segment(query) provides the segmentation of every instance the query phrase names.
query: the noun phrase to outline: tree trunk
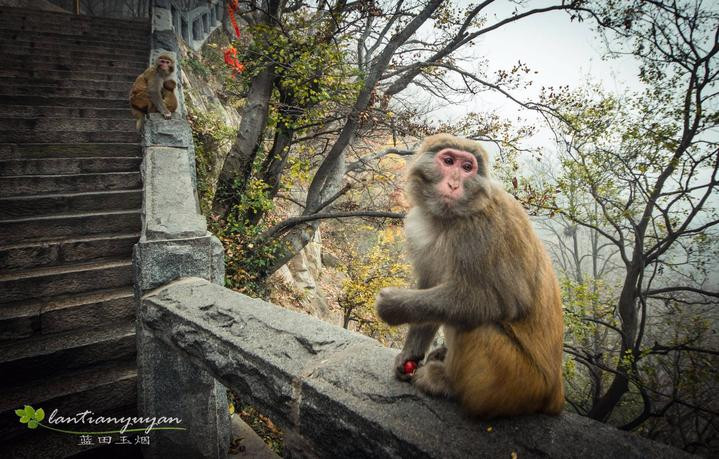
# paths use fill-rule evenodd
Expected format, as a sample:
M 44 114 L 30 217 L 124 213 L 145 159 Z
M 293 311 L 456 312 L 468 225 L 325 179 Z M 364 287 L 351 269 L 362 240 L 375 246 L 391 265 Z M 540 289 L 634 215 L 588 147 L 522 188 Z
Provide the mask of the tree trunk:
M 620 361 L 616 368 L 617 372 L 606 393 L 599 398 L 589 411 L 588 417 L 602 421 L 606 421 L 629 388 L 629 382 L 628 375 L 631 371 L 631 363 L 626 363 L 623 359 L 628 352 L 633 354 L 630 358 L 634 358 L 634 348 L 636 340 L 638 322 L 636 305 L 639 279 L 641 272 L 640 263 L 633 262 L 628 270 L 619 300 L 618 308 L 620 317 L 622 321 L 621 327 L 622 333 L 622 344 L 620 348 Z
M 226 158 L 218 179 L 217 191 L 213 203 L 213 212 L 223 217 L 239 202 L 239 198 L 246 188 L 247 184 L 252 172 L 252 165 L 260 148 L 262 137 L 268 116 L 269 104 L 274 78 L 274 71 L 272 67 L 268 67 L 253 78 L 242 114 L 241 122 L 236 141 Z

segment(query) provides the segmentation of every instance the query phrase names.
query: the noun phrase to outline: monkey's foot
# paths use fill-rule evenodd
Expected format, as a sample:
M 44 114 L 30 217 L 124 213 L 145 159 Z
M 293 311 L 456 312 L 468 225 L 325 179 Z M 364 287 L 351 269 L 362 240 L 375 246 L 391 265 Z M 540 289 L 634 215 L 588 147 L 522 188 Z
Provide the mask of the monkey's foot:
M 417 369 L 413 375 L 412 382 L 419 390 L 430 395 L 440 397 L 451 397 L 452 393 L 448 378 L 446 374 L 444 364 L 438 361 L 434 360 Z
M 438 361 L 443 362 L 445 359 L 447 353 L 447 349 L 446 345 L 441 347 L 437 348 L 428 354 L 425 362 L 428 363 L 431 361 Z

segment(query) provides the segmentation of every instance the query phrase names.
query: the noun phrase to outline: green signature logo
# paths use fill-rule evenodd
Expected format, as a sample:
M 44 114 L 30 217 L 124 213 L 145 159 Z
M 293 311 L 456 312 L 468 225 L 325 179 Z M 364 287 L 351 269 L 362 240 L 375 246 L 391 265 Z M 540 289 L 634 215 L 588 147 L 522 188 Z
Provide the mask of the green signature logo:
M 30 429 L 34 429 L 41 425 L 40 423 L 45 417 L 44 409 L 40 408 L 37 410 L 33 409 L 30 405 L 25 405 L 24 409 L 15 410 L 15 412 L 20 418 L 20 423 L 27 424 Z
M 101 418 L 88 416 L 93 412 L 87 411 L 78 414 L 81 416 L 79 421 L 72 418 L 63 418 L 59 415 L 54 421 L 53 418 L 57 413 L 57 409 L 53 412 L 48 420 L 49 424 L 67 421 L 78 423 L 84 423 L 86 416 L 89 423 L 101 423 L 112 422 L 125 423 L 124 427 L 118 430 L 104 431 L 99 432 L 95 431 L 90 432 L 66 430 L 58 429 L 46 424 L 41 423 L 45 418 L 45 411 L 41 408 L 35 410 L 31 405 L 25 405 L 24 408 L 15 410 L 20 422 L 27 425 L 29 429 L 35 429 L 39 427 L 50 430 L 70 434 L 99 435 L 130 432 L 143 432 L 148 433 L 153 430 L 178 430 L 183 431 L 187 428 L 156 425 L 156 423 L 179 423 L 182 419 L 165 417 L 155 418 L 136 418 L 132 417 L 112 418 Z M 146 423 L 151 425 L 145 427 L 132 429 L 127 427 L 136 423 Z

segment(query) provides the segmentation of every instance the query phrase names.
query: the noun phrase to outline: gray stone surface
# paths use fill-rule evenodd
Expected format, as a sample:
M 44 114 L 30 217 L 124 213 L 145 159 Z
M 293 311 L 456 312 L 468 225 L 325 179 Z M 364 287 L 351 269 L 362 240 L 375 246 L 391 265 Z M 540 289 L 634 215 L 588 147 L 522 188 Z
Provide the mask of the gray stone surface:
M 179 45 L 177 41 L 177 36 L 173 30 L 158 30 L 153 32 L 152 39 L 153 47 L 158 48 L 162 48 L 171 50 L 175 51 L 179 50 Z
M 133 249 L 134 284 L 137 307 L 136 335 L 138 376 L 138 412 L 144 416 L 175 416 L 185 419 L 190 416 L 193 424 L 186 432 L 154 431 L 150 446 L 142 448 L 145 458 L 165 458 L 170 453 L 172 458 L 226 458 L 230 439 L 230 427 L 226 389 L 207 372 L 184 358 L 146 329 L 143 318 L 148 314 L 140 300 L 143 293 L 183 276 L 197 276 L 219 284 L 224 283 L 224 253 L 220 241 L 207 232 L 206 221 L 200 213 L 196 189 L 195 159 L 191 131 L 184 117 L 184 103 L 180 62 L 176 59 L 178 110 L 169 121 L 158 114 L 151 114 L 145 121 L 142 131 L 144 154 L 142 169 L 143 184 L 142 229 L 140 241 Z M 174 34 L 169 0 L 154 0 L 152 18 L 153 26 L 151 62 L 161 53 L 169 52 L 177 58 L 178 44 Z
M 160 147 L 146 147 L 142 170 L 144 186 L 143 211 L 143 225 L 142 240 L 152 240 L 200 237 L 206 235 L 206 221 L 199 211 L 199 205 L 192 179 L 194 168 L 194 161 L 188 149 Z
M 137 332 L 138 352 L 138 407 L 141 414 L 146 417 L 179 417 L 182 421 L 181 426 L 187 428 L 185 432 L 169 431 L 155 431 L 152 435 L 150 447 L 143 450 L 143 454 L 146 459 L 173 457 L 175 459 L 190 459 L 203 458 L 210 459 L 226 457 L 230 442 L 229 417 L 226 389 L 209 374 L 175 352 L 165 343 L 159 340 L 139 325 Z
M 181 116 L 182 111 L 178 110 L 170 120 L 165 120 L 160 113 L 150 113 L 143 126 L 142 135 L 142 142 L 145 147 L 155 146 L 174 147 L 182 147 L 187 148 L 192 145 L 192 135 L 188 124 Z M 179 81 L 178 86 L 175 90 L 180 92 Z
M 228 405 L 225 388 L 206 371 L 192 364 L 147 330 L 143 322 L 148 310 L 138 301 L 136 337 L 138 372 L 138 411 L 145 416 L 177 416 L 185 420 L 191 415 L 194 424 L 185 432 L 154 432 L 150 446 L 142 452 L 146 458 L 163 458 L 171 450 L 175 458 L 220 458 L 226 456 L 230 438 Z M 179 277 L 188 275 L 199 276 L 214 282 L 222 282 L 224 278 L 224 254 L 220 242 L 213 236 L 207 234 L 200 238 L 141 241 L 134 248 L 135 289 L 138 299 L 142 292 L 153 289 Z
M 172 280 L 188 276 L 201 277 L 217 283 L 224 279 L 224 260 L 221 246 L 217 247 L 219 241 L 213 236 L 207 235 L 202 237 L 170 240 L 141 241 L 134 246 L 134 257 L 135 283 L 145 291 L 156 288 Z
M 683 452 L 572 414 L 564 414 L 558 417 L 534 416 L 484 422 L 466 418 L 454 402 L 434 399 L 418 393 L 412 386 L 395 380 L 390 372 L 396 352 L 366 337 L 231 291 L 206 281 L 192 278 L 176 281 L 142 297 L 143 326 L 181 355 L 213 375 L 267 415 L 285 431 L 285 452 L 289 457 L 511 457 L 514 452 L 519 457 L 601 458 L 612 457 L 686 457 Z M 195 426 L 192 413 L 182 413 L 189 426 Z

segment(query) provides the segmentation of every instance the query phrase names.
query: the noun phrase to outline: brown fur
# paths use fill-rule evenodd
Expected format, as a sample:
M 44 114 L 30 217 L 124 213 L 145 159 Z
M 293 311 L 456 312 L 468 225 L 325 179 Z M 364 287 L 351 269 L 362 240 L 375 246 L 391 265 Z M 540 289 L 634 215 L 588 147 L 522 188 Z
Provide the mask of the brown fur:
M 140 75 L 136 79 L 130 91 L 129 97 L 132 113 L 136 120 L 138 129 L 144 114 L 159 112 L 164 115 L 175 112 L 178 106 L 178 102 L 174 90 L 176 86 L 176 82 L 170 78 L 174 70 L 174 59 L 170 56 L 166 54 L 162 54 L 156 59 L 164 58 L 173 62 L 168 72 L 164 72 L 159 68 L 157 63 L 147 69 Z
M 411 323 L 404 349 L 397 357 L 395 371 L 400 379 L 409 379 L 400 369 L 406 360 L 420 360 L 427 351 L 439 325 L 443 325 L 447 344 L 447 352 L 443 362 L 434 360 L 419 368 L 411 379 L 418 388 L 432 395 L 456 397 L 467 411 L 484 418 L 535 413 L 559 414 L 564 404 L 561 370 L 563 347 L 563 321 L 559 286 L 548 256 L 521 205 L 496 182 L 489 178 L 487 154 L 478 143 L 446 135 L 435 135 L 425 140 L 409 173 L 408 192 L 414 205 L 406 219 L 405 226 L 410 254 L 418 281 L 418 289 L 384 288 L 378 296 L 377 306 L 380 317 L 392 325 Z M 454 205 L 448 205 L 436 196 L 435 187 L 440 175 L 434 161 L 435 154 L 447 147 L 473 153 L 478 161 L 478 174 L 464 183 L 465 193 Z

